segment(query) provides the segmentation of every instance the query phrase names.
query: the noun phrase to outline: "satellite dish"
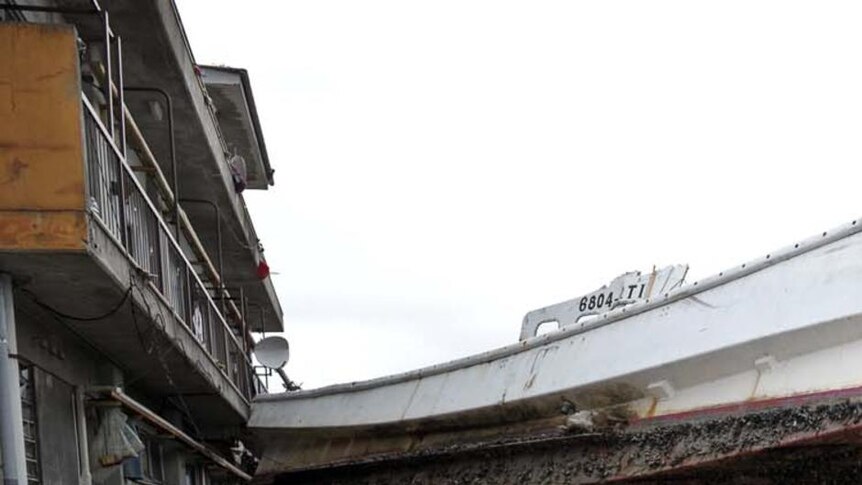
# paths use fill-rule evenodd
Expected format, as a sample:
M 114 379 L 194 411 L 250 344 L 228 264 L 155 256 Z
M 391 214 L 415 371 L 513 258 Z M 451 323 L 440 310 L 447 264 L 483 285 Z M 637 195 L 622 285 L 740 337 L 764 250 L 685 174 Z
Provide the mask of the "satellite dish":
M 272 336 L 263 339 L 256 343 L 254 350 L 255 356 L 260 364 L 271 369 L 280 369 L 286 364 L 289 358 L 289 346 L 288 342 L 285 338 L 278 336 Z

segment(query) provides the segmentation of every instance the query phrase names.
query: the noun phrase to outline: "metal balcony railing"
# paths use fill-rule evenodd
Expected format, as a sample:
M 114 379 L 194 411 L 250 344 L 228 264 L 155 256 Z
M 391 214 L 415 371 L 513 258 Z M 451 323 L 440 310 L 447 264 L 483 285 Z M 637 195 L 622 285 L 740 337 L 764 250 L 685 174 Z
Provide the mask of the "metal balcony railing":
M 123 156 L 86 96 L 83 97 L 86 152 L 86 164 L 89 182 L 88 209 L 123 248 L 136 265 L 151 275 L 151 285 L 196 339 L 215 364 L 246 400 L 261 392 L 265 392 L 253 374 L 251 362 L 191 264 L 181 250 L 177 241 Z

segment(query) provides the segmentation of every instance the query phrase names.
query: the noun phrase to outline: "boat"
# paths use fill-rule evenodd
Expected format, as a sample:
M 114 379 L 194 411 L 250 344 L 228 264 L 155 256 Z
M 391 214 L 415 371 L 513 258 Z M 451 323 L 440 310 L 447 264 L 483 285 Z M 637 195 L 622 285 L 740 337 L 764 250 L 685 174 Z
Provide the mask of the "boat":
M 608 441 L 601 447 L 578 445 L 611 464 L 580 481 L 585 482 L 679 473 L 749 454 L 823 439 L 857 442 L 862 390 L 862 222 L 853 221 L 699 281 L 685 281 L 687 265 L 624 274 L 596 291 L 528 313 L 522 323 L 521 339 L 516 343 L 476 355 L 396 375 L 309 390 L 257 396 L 248 426 L 264 449 L 257 475 L 263 484 L 290 475 L 385 464 L 438 457 L 548 440 L 625 440 L 627 458 L 607 453 Z M 700 430 L 702 441 L 663 454 L 655 463 L 642 464 L 650 439 L 635 440 L 638 434 L 655 437 L 691 423 L 717 423 L 735 419 L 737 434 Z M 829 414 L 802 431 L 789 424 L 782 434 L 770 420 L 752 418 L 779 411 L 799 414 L 802 409 Z M 833 406 L 851 406 L 856 410 L 834 418 Z M 537 336 L 539 326 L 554 321 L 559 327 Z M 759 427 L 773 430 L 769 437 L 753 438 Z

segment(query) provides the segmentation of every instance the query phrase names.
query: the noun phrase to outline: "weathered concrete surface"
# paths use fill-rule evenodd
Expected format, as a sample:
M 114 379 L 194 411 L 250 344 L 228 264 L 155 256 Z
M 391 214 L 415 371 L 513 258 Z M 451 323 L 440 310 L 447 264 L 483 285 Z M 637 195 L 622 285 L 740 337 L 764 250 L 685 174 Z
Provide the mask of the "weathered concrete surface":
M 258 478 L 256 483 L 295 484 L 523 484 L 616 482 L 638 483 L 858 483 L 862 478 L 862 440 L 860 436 L 862 405 L 859 400 L 843 399 L 728 414 L 683 416 L 681 421 L 643 422 L 595 433 L 577 434 L 560 430 L 513 440 L 449 447 L 433 451 L 395 456 L 371 462 Z
M 91 253 L 0 253 L 0 269 L 14 275 L 16 284 L 16 307 L 31 313 L 35 319 L 59 320 L 121 369 L 126 375 L 125 387 L 130 391 L 162 396 L 182 394 L 189 406 L 207 409 L 198 418 L 202 427 L 217 431 L 242 424 L 248 415 L 249 405 L 224 372 L 207 353 L 189 329 L 132 266 L 123 250 L 97 224 L 92 224 L 89 237 Z M 103 319 L 95 321 L 75 321 L 55 316 L 38 305 L 36 300 L 66 314 L 85 317 L 105 314 L 117 306 L 117 311 Z M 60 361 L 49 369 L 75 383 L 73 376 L 66 376 L 68 362 Z
M 201 66 L 203 80 L 216 108 L 217 119 L 223 133 L 229 144 L 233 145 L 246 162 L 247 178 L 247 188 L 265 190 L 274 182 L 268 156 L 262 135 L 247 70 L 221 66 Z
M 220 139 L 220 128 L 209 107 L 211 101 L 197 72 L 196 64 L 174 3 L 170 0 L 114 0 L 106 5 L 113 28 L 122 36 L 124 52 L 124 75 L 127 86 L 159 87 L 168 92 L 173 101 L 179 183 L 179 198 L 184 199 L 206 199 L 219 205 L 223 231 L 224 276 L 230 287 L 244 287 L 244 296 L 253 302 L 249 324 L 256 330 L 283 331 L 283 313 L 270 278 L 260 279 L 256 273 L 258 262 L 264 257 L 258 246 L 259 242 L 242 196 L 235 192 L 225 153 L 227 148 Z M 167 123 L 153 116 L 147 102 L 151 100 L 162 102 L 160 98 L 136 92 L 127 96 L 126 101 L 165 173 L 171 173 Z M 209 254 L 218 254 L 215 217 L 210 208 L 202 204 L 186 204 L 184 208 Z M 77 4 L 86 5 L 90 0 L 74 0 Z

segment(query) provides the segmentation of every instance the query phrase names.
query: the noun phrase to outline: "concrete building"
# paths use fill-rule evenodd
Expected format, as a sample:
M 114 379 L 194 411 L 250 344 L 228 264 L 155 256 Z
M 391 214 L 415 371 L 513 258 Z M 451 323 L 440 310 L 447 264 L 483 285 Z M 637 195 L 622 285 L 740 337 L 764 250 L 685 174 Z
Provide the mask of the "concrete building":
M 0 3 L 0 387 L 0 437 L 3 484 L 112 484 L 135 483 L 185 485 L 232 484 L 250 480 L 256 458 L 244 434 L 252 398 L 266 389 L 251 362 L 252 333 L 282 331 L 282 314 L 266 261 L 242 196 L 242 190 L 267 190 L 274 182 L 247 74 L 243 69 L 197 66 L 173 0 L 114 0 L 104 7 L 92 0 L 6 0 Z

